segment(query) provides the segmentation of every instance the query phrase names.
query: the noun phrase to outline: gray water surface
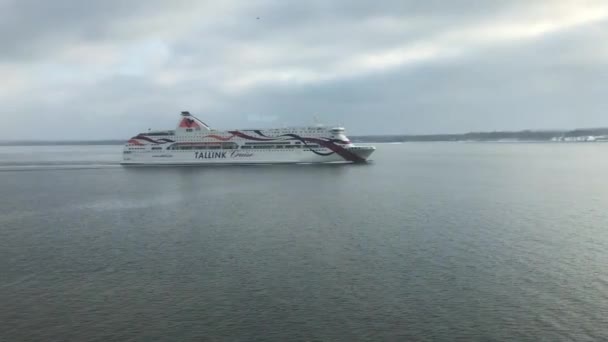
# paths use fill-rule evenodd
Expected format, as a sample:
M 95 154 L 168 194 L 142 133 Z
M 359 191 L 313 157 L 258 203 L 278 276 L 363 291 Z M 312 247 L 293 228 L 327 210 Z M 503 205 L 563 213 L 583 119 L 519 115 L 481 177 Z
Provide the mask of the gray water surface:
M 121 146 L 0 147 L 0 341 L 266 341 L 449 340 L 585 341 L 608 340 L 608 144 L 502 144 L 417 143 L 398 145 L 379 145 L 373 163 L 366 165 L 327 165 L 125 168 L 118 165 Z

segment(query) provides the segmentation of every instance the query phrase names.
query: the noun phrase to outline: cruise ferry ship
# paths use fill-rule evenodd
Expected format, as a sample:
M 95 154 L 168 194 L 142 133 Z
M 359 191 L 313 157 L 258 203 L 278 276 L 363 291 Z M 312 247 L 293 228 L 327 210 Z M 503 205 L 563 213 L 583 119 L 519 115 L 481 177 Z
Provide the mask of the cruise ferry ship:
M 180 121 L 175 130 L 161 131 L 151 131 L 139 134 L 129 139 L 123 150 L 123 165 L 185 165 L 208 164 L 313 163 L 365 163 L 376 148 L 369 146 L 356 146 L 346 137 L 344 128 L 338 127 L 334 128 L 316 127 L 288 128 L 257 130 L 243 130 L 221 131 L 213 129 L 186 111 L 181 113 Z

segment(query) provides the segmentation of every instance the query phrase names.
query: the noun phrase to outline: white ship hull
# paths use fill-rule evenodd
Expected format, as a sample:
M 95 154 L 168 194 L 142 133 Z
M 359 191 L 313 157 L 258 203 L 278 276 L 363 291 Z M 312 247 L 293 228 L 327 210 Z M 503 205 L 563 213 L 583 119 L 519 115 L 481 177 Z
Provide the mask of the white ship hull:
M 287 150 L 280 150 L 256 151 L 243 153 L 243 150 L 211 150 L 207 151 L 166 151 L 162 153 L 155 151 L 142 152 L 132 155 L 124 157 L 122 163 L 124 165 L 189 165 L 212 164 L 278 164 L 282 163 L 286 164 L 293 163 L 351 163 L 354 161 L 346 160 L 338 154 L 334 154 L 327 156 L 320 156 L 312 153 L 306 150 L 291 151 Z M 373 147 L 360 147 L 353 151 L 365 161 L 374 150 Z
M 214 164 L 258 164 L 291 163 L 359 163 L 367 161 L 376 148 L 369 146 L 354 146 L 344 134 L 344 129 L 340 128 L 327 129 L 320 127 L 287 128 L 283 129 L 219 131 L 211 129 L 205 124 L 188 113 L 182 112 L 183 117 L 176 130 L 142 133 L 130 139 L 123 149 L 123 165 L 191 165 Z

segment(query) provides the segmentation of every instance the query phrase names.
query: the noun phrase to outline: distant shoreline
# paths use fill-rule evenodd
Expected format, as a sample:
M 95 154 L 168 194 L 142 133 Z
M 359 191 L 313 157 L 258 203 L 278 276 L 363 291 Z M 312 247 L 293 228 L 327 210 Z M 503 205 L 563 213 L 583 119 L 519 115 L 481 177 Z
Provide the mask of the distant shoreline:
M 62 141 L 48 140 L 40 140 L 36 141 L 26 140 L 17 140 L 13 141 L 0 141 L 0 146 L 59 146 L 92 145 L 90 146 L 99 145 L 124 145 L 126 142 L 126 140 L 68 140 Z
M 533 131 L 529 130 L 512 132 L 507 131 L 489 132 L 474 132 L 462 134 L 439 134 L 417 135 L 370 135 L 352 136 L 350 137 L 353 142 L 364 143 L 390 143 L 413 142 L 552 142 L 608 142 L 608 128 L 593 128 L 591 129 L 579 129 L 567 131 L 561 131 L 557 130 L 549 131 Z M 107 139 L 105 140 L 66 140 L 62 141 L 52 140 L 24 140 L 0 141 L 0 146 L 32 146 L 91 145 L 122 145 L 126 143 L 126 140 L 117 140 Z

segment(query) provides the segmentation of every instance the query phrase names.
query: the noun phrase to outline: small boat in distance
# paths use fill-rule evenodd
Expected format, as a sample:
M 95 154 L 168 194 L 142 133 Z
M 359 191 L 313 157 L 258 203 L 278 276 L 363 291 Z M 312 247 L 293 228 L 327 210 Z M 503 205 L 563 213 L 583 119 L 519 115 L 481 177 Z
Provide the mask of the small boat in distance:
M 143 132 L 128 140 L 123 151 L 123 165 L 187 165 L 210 164 L 258 164 L 281 163 L 365 163 L 376 148 L 371 146 L 356 146 L 346 137 L 344 128 L 311 127 L 221 131 L 213 129 L 188 112 L 183 111 L 176 130 Z

